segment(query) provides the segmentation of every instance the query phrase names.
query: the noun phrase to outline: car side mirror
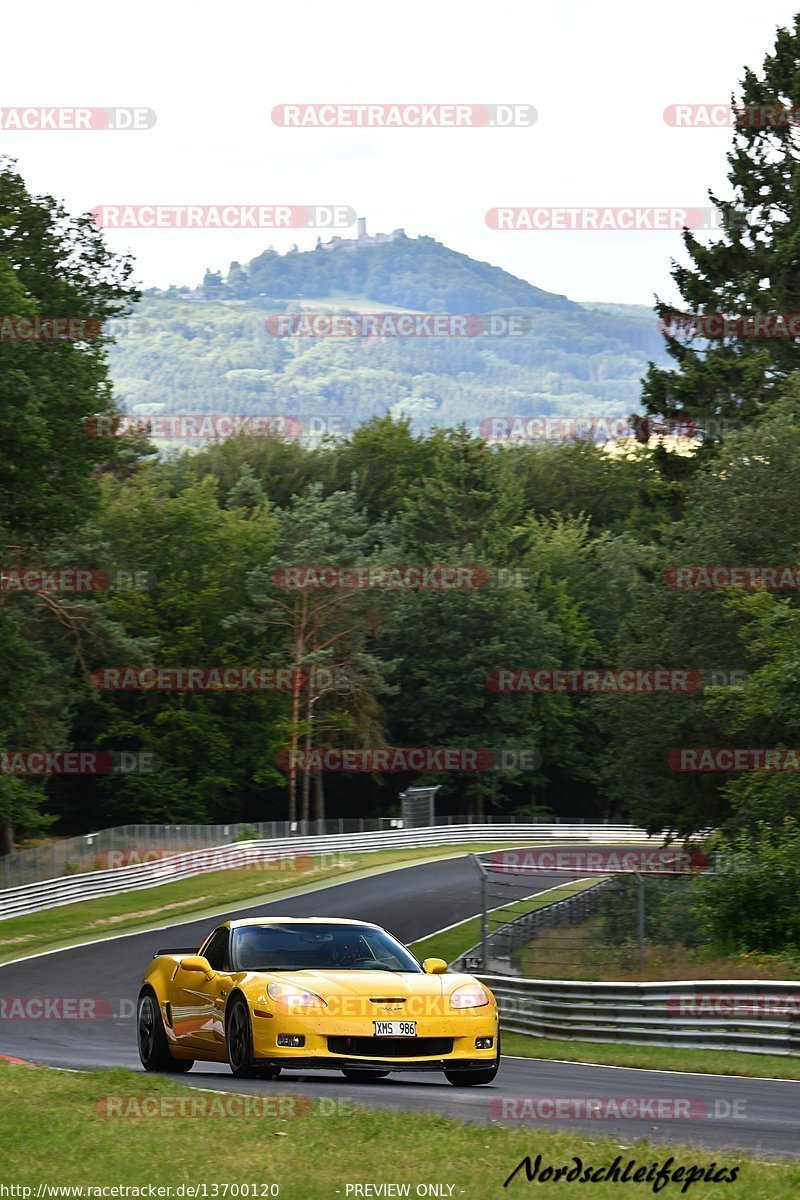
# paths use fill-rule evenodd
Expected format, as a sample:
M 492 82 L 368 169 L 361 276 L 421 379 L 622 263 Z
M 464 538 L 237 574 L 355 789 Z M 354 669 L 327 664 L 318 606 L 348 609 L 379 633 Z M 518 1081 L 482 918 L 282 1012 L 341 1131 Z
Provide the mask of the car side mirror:
M 446 961 L 439 958 L 429 958 L 424 960 L 423 965 L 423 970 L 429 974 L 440 974 L 447 971 L 447 965 Z
M 179 968 L 184 971 L 192 973 L 201 973 L 205 975 L 207 979 L 213 978 L 216 973 L 209 963 L 207 959 L 201 956 L 186 956 L 180 961 Z

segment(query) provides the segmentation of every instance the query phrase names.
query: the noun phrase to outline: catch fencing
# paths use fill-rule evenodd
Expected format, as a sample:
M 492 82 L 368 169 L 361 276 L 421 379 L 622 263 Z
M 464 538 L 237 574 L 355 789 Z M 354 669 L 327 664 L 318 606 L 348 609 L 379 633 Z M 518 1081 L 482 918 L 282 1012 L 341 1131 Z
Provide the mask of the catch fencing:
M 0 891 L 0 920 L 67 904 L 148 888 L 219 870 L 287 860 L 287 874 L 296 856 L 319 856 L 390 849 L 436 847 L 479 843 L 521 845 L 539 842 L 648 843 L 648 834 L 638 827 L 603 824 L 466 823 L 410 829 L 384 829 L 360 833 L 256 839 L 156 856 L 154 860 L 59 877 Z M 140 858 L 147 857 L 148 842 L 144 839 L 139 844 Z
M 457 960 L 465 970 L 530 978 L 583 979 L 645 979 L 665 961 L 676 962 L 676 975 L 689 952 L 698 951 L 710 938 L 694 913 L 698 875 L 714 875 L 727 865 L 704 850 L 705 834 L 691 843 L 664 846 L 576 847 L 478 851 L 471 856 L 480 877 L 480 941 Z M 544 888 L 550 901 L 543 908 Z
M 128 824 L 52 841 L 17 851 L 0 858 L 0 888 L 18 887 L 48 879 L 106 869 L 123 854 L 175 854 L 250 840 L 288 838 L 298 834 L 302 836 L 372 832 L 391 827 L 390 819 L 367 819 L 362 818 L 290 823 L 286 821 L 195 825 L 191 824 Z M 467 823 L 468 818 L 440 818 L 439 823 Z
M 110 855 L 118 859 L 120 852 L 176 854 L 206 848 L 214 848 L 234 842 L 381 832 L 397 828 L 409 828 L 411 823 L 400 818 L 385 817 L 381 818 L 338 818 L 325 821 L 288 822 L 278 821 L 197 825 L 187 824 L 129 824 L 47 842 L 0 857 L 0 890 L 54 878 L 108 868 Z M 530 824 L 525 818 L 491 816 L 479 819 L 463 816 L 440 816 L 421 822 L 424 827 L 447 827 L 473 824 L 499 826 Z M 599 823 L 571 820 L 564 823 L 565 830 L 584 823 L 593 828 Z
M 456 969 L 468 971 L 485 970 L 513 974 L 511 955 L 514 950 L 529 943 L 540 930 L 578 924 L 598 912 L 602 895 L 614 884 L 612 880 L 604 879 L 565 898 L 521 914 L 510 920 L 502 918 L 502 910 L 498 913 L 486 912 L 484 919 L 484 935 L 481 941 L 462 954 L 452 965 Z M 498 923 L 491 929 L 492 917 Z

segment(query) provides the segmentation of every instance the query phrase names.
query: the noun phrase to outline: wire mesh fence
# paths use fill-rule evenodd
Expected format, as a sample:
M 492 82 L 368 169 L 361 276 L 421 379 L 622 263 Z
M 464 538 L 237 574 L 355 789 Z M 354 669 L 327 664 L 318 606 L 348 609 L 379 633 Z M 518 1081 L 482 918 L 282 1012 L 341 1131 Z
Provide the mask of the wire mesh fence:
M 253 839 L 301 837 L 374 832 L 403 826 L 400 818 L 366 818 L 360 817 L 301 822 L 277 821 L 199 825 L 183 824 L 129 824 L 62 839 L 53 839 L 0 857 L 0 890 L 94 870 L 103 870 L 153 860 L 157 857 Z M 434 826 L 477 824 L 527 824 L 528 818 L 502 815 L 485 817 L 459 816 L 436 816 L 432 822 Z M 584 823 L 573 819 L 571 825 Z
M 406 828 L 412 828 L 429 827 L 436 824 L 435 807 L 435 797 L 439 789 L 439 785 L 431 787 L 409 788 L 400 794 L 402 806 L 402 825 Z
M 694 917 L 692 893 L 693 880 L 685 875 L 621 875 L 581 878 L 562 873 L 551 875 L 503 870 L 503 857 L 489 853 L 472 856 L 481 875 L 481 940 L 455 962 L 462 969 L 533 978 L 589 980 L 641 978 L 674 960 L 677 967 L 705 944 L 705 936 Z

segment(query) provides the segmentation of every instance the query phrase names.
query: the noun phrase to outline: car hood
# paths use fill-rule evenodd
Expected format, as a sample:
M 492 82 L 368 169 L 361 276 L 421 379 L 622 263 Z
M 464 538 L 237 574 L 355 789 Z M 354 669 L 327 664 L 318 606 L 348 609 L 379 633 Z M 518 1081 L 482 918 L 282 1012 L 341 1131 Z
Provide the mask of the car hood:
M 253 982 L 257 979 L 265 984 L 274 980 L 293 983 L 324 997 L 332 995 L 365 997 L 382 999 L 418 996 L 430 996 L 437 997 L 450 994 L 454 989 L 471 980 L 470 976 L 459 974 L 430 975 L 413 973 L 395 973 L 386 971 L 309 969 L 295 972 L 260 972 L 252 974 Z

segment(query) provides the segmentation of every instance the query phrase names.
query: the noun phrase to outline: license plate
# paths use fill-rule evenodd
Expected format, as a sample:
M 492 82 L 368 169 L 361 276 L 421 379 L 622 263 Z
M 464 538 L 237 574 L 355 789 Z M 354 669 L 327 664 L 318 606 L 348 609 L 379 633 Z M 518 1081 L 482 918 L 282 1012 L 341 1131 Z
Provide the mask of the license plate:
M 374 1036 L 379 1037 L 383 1036 L 404 1037 L 417 1037 L 417 1023 L 405 1021 L 374 1021 Z

